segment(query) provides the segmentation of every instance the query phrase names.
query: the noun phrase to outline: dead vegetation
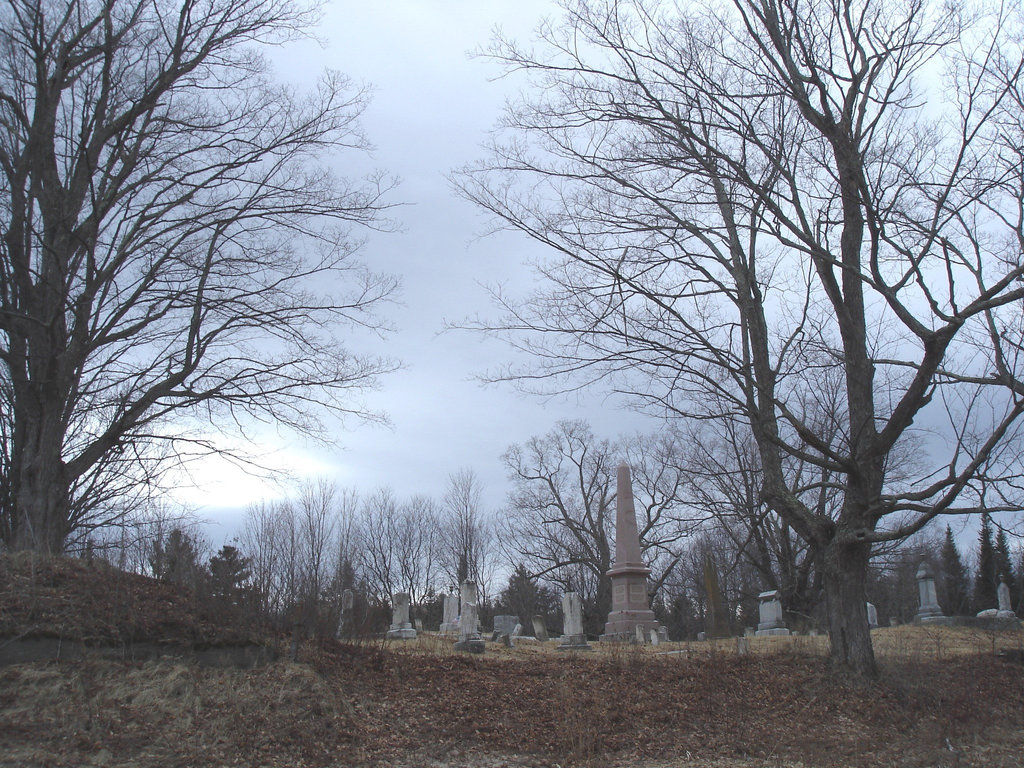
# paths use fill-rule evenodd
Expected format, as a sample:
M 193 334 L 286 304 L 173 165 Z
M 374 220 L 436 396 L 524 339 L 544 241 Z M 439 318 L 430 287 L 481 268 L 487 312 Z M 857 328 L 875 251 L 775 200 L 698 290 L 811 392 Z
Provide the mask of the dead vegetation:
M 824 666 L 823 638 L 780 638 L 751 643 L 753 654 L 737 656 L 734 643 L 603 647 L 590 654 L 555 654 L 551 645 L 523 642 L 512 651 L 491 643 L 483 658 L 452 652 L 451 641 L 429 634 L 409 643 L 307 641 L 298 664 L 282 662 L 251 670 L 209 668 L 178 662 L 128 663 L 90 659 L 81 662 L 17 665 L 0 670 L 0 766 L 147 766 L 208 765 L 310 766 L 388 765 L 409 766 L 642 766 L 652 768 L 751 766 L 1019 766 L 1024 752 L 1024 665 L 992 653 L 993 648 L 1021 649 L 1018 633 L 982 636 L 948 628 L 933 631 L 904 627 L 879 631 L 877 642 L 883 675 L 870 684 L 829 674 Z M 4 601 L 4 631 L 13 624 Z

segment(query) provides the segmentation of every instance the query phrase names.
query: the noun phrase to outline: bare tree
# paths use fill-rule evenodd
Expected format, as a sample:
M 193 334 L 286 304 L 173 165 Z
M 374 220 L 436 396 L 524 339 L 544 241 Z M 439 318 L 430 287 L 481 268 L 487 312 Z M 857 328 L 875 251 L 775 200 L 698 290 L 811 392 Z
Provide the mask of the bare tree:
M 303 552 L 302 563 L 304 590 L 308 603 L 317 603 L 321 600 L 333 569 L 332 557 L 337 550 L 336 537 L 339 515 L 337 503 L 340 495 L 337 486 L 325 477 L 306 480 L 299 485 L 297 500 L 294 505 L 298 518 Z
M 441 552 L 440 519 L 440 509 L 435 500 L 418 494 L 400 507 L 393 544 L 398 571 L 398 585 L 408 593 L 413 604 L 419 604 L 435 585 L 440 575 L 439 561 Z
M 1019 463 L 1003 464 L 997 448 L 1017 431 L 1024 408 L 1019 301 L 1024 297 L 1024 182 L 1020 18 L 1003 12 L 969 14 L 955 3 L 747 0 L 712 6 L 638 0 L 569 0 L 562 23 L 543 26 L 539 48 L 498 41 L 494 56 L 530 76 L 537 89 L 507 112 L 511 141 L 495 144 L 491 160 L 459 176 L 463 192 L 507 224 L 551 247 L 554 258 L 542 268 L 552 287 L 526 302 L 505 301 L 508 317 L 490 327 L 539 356 L 528 382 L 547 375 L 603 383 L 677 416 L 737 419 L 751 431 L 759 456 L 762 500 L 820 554 L 833 663 L 868 677 L 876 673 L 865 608 L 865 585 L 873 547 L 913 535 L 938 515 L 980 512 L 979 480 L 988 476 L 1005 490 L 999 509 L 1019 509 Z M 786 462 L 796 457 L 821 470 L 820 486 L 837 492 L 838 504 L 823 511 L 795 492 L 787 478 Z M 918 429 L 942 433 L 928 444 L 930 460 L 919 473 L 896 475 L 891 457 Z M 961 389 L 984 388 L 983 407 L 945 411 Z M 838 370 L 838 392 L 818 389 L 818 372 Z
M 241 549 L 249 561 L 253 587 L 256 591 L 261 611 L 268 616 L 276 612 L 282 601 L 280 594 L 280 581 L 282 550 L 279 540 L 287 513 L 287 503 L 263 500 L 252 504 L 248 507 L 240 539 Z
M 273 83 L 258 46 L 293 40 L 315 19 L 316 10 L 288 0 L 68 1 L 27 0 L 3 4 L 0 14 L 0 358 L 5 383 L 5 502 L 1 532 L 8 547 L 59 553 L 69 533 L 88 522 L 120 480 L 152 481 L 152 445 L 164 443 L 173 455 L 189 445 L 187 422 L 231 428 L 253 415 L 315 433 L 314 407 L 326 406 L 340 413 L 362 413 L 352 391 L 372 384 L 390 363 L 348 351 L 338 343 L 343 327 L 381 328 L 374 312 L 396 284 L 355 264 L 350 228 L 380 222 L 382 179 L 346 182 L 324 169 L 333 151 L 366 146 L 356 124 L 367 95 L 339 75 L 327 73 L 308 94 Z
M 389 605 L 399 580 L 398 566 L 396 560 L 395 542 L 398 516 L 398 503 L 391 489 L 382 486 L 363 500 L 360 513 L 361 570 L 365 576 L 370 597 L 379 605 Z
M 463 580 L 472 579 L 477 583 L 480 602 L 486 602 L 495 563 L 494 552 L 494 534 L 491 522 L 482 505 L 482 489 L 479 478 L 472 469 L 464 468 L 450 475 L 440 518 L 441 551 L 439 561 L 447 579 L 449 588 L 456 588 Z

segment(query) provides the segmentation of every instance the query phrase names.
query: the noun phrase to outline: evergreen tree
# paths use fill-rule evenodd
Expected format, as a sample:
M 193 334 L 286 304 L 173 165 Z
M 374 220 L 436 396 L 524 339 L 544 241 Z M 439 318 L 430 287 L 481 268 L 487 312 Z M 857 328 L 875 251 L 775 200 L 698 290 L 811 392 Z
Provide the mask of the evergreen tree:
M 940 586 L 944 600 L 943 607 L 949 615 L 965 615 L 969 612 L 970 604 L 970 589 L 968 572 L 959 554 L 950 526 L 947 525 L 945 540 L 940 551 L 940 559 L 941 577 Z
M 178 528 L 174 528 L 166 536 L 161 536 L 154 542 L 150 559 L 150 566 L 156 578 L 196 589 L 203 575 L 203 568 L 200 561 L 200 554 L 203 547 L 197 536 Z
M 997 607 L 997 576 L 995 551 L 992 535 L 991 521 L 988 513 L 983 513 L 981 529 L 979 535 L 978 568 L 975 578 L 973 601 L 973 610 L 977 612 Z
M 242 556 L 240 551 L 236 547 L 229 545 L 225 545 L 208 561 L 210 593 L 213 597 L 226 600 L 231 603 L 236 605 L 240 604 L 247 591 L 248 584 L 251 578 L 250 560 Z
M 1010 589 L 1011 607 L 1017 604 L 1019 597 L 1017 586 L 1017 582 L 1006 532 L 1004 528 L 1000 527 L 995 544 L 995 557 L 996 585 L 1005 581 Z
M 501 610 L 506 610 L 517 616 L 527 635 L 532 631 L 532 616 L 541 616 L 547 622 L 552 622 L 556 616 L 560 606 L 558 596 L 551 588 L 539 583 L 535 577 L 531 576 L 523 564 L 518 564 L 514 572 L 510 577 L 506 588 L 499 597 L 498 604 Z

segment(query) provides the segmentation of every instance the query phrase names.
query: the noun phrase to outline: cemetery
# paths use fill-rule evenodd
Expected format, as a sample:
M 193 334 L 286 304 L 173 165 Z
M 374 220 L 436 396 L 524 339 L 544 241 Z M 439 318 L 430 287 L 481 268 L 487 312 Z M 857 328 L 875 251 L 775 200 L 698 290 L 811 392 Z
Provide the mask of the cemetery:
M 775 590 L 760 594 L 760 623 L 737 636 L 716 632 L 708 639 L 671 641 L 634 586 L 646 590 L 627 465 L 618 471 L 617 531 L 611 611 L 602 636 L 585 634 L 579 594 L 562 595 L 562 625 L 555 630 L 537 615 L 528 634 L 516 615 L 497 615 L 488 627 L 480 620 L 477 585 L 464 580 L 458 594 L 440 595 L 441 620 L 430 626 L 411 616 L 408 593 L 395 593 L 388 630 L 368 633 L 355 630 L 351 590 L 343 595 L 341 616 L 333 636 L 308 636 L 298 624 L 290 636 L 270 637 L 204 609 L 173 585 L 82 560 L 35 561 L 25 556 L 0 561 L 0 764 L 159 766 L 189 764 L 438 766 L 605 766 L 727 768 L 762 766 L 1017 766 L 1024 751 L 1024 634 L 1001 589 L 1000 607 L 970 621 L 943 621 L 928 567 L 917 572 L 920 607 L 914 624 L 882 627 L 873 605 L 865 606 L 882 675 L 875 682 L 835 673 L 826 663 L 830 639 L 825 633 L 792 631 L 786 624 Z

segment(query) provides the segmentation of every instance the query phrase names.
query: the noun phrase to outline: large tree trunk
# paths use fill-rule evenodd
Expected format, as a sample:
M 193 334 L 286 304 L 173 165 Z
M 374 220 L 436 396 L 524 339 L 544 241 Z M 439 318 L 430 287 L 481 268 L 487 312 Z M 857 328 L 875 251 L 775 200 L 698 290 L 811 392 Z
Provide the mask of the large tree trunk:
M 860 676 L 872 678 L 878 676 L 871 640 L 867 614 L 865 589 L 870 552 L 870 544 L 841 545 L 833 542 L 826 547 L 823 558 L 824 583 L 830 642 L 830 665 L 838 669 L 844 669 Z
M 59 419 L 54 413 L 43 412 L 23 421 L 28 424 L 27 428 L 19 427 L 14 436 L 12 448 L 12 485 L 10 501 L 13 507 L 13 531 L 8 546 L 13 551 L 31 551 L 49 556 L 62 553 L 69 529 L 70 489 L 61 453 L 63 435 Z

